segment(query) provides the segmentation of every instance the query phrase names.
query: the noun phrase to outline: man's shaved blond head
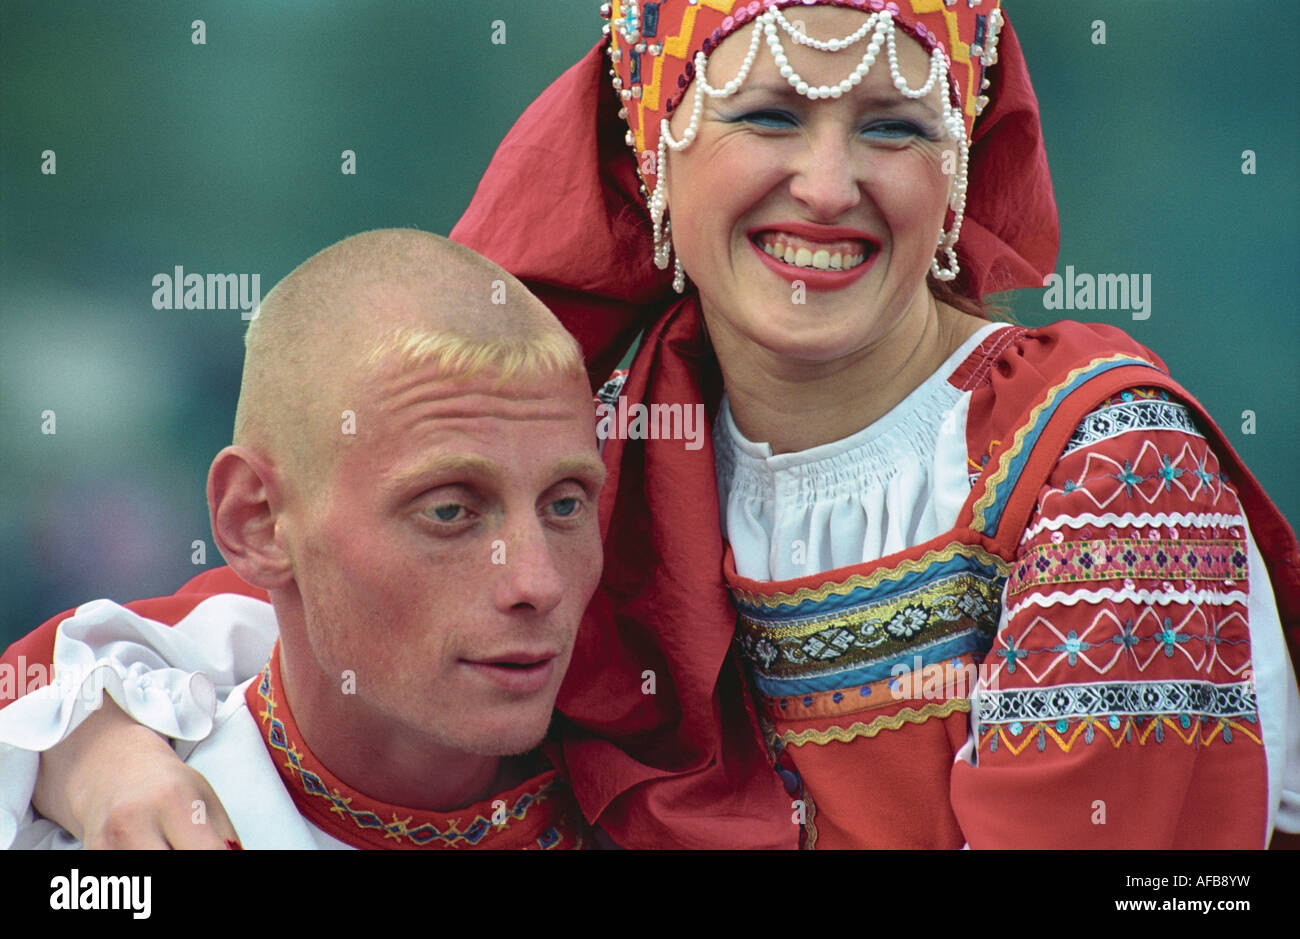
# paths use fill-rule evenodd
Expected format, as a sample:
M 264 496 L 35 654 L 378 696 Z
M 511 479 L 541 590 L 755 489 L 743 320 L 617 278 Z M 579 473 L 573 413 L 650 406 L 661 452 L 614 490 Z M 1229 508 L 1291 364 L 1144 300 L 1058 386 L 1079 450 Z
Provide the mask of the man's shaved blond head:
M 578 345 L 549 311 L 514 277 L 470 249 L 433 234 L 411 229 L 387 229 L 354 235 L 318 253 L 281 280 L 262 302 L 245 336 L 246 353 L 233 442 L 255 451 L 278 467 L 291 486 L 308 484 L 330 467 L 343 435 L 344 412 L 355 406 L 360 388 L 382 368 L 434 365 L 440 377 L 469 377 L 486 371 L 497 375 L 499 382 L 554 373 L 576 377 L 585 375 Z

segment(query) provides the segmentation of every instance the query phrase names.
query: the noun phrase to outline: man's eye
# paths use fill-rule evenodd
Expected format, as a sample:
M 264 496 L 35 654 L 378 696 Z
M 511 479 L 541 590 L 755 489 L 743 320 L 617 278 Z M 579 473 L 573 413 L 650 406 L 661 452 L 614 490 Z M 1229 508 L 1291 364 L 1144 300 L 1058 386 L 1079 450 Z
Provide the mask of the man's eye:
M 570 517 L 576 514 L 580 508 L 580 501 L 574 497 L 568 497 L 554 501 L 551 505 L 556 515 L 563 517 Z
M 460 517 L 465 510 L 463 506 L 459 504 L 445 504 L 434 507 L 431 511 L 433 515 L 440 521 L 448 523 L 455 521 Z

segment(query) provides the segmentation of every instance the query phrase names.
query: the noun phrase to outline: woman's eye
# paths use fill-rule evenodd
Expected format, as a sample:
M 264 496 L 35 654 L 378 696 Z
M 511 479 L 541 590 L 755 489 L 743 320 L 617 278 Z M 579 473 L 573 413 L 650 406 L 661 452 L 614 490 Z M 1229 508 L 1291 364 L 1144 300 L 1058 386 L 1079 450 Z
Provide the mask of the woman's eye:
M 457 521 L 464 511 L 464 506 L 457 504 L 445 504 L 434 507 L 431 512 L 439 521 L 447 523 Z
M 554 501 L 551 505 L 556 515 L 563 517 L 570 517 L 576 514 L 580 507 L 580 501 L 574 497 L 568 497 Z
M 767 127 L 787 127 L 794 126 L 796 122 L 792 116 L 785 112 L 768 110 L 746 113 L 735 120 Z
M 899 139 L 911 136 L 929 137 L 929 135 L 920 127 L 910 122 L 904 121 L 883 121 L 869 125 L 862 133 L 893 139 Z

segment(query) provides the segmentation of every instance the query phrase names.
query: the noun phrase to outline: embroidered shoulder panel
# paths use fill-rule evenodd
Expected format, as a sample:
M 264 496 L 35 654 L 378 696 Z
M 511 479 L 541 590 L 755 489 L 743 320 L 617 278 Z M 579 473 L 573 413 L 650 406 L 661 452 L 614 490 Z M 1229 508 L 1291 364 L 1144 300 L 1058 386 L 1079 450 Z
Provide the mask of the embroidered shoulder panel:
M 1136 389 L 1119 395 L 1086 417 L 1039 495 L 1036 514 L 1025 531 L 1007 583 L 1004 612 L 972 714 L 980 751 L 992 758 L 1056 748 L 1063 752 L 1103 740 L 1115 747 L 1179 740 L 1191 746 L 1260 740 L 1256 700 L 1251 677 L 1250 631 L 1248 622 L 1249 562 L 1241 506 L 1208 441 L 1193 424 L 1188 410 L 1157 393 Z

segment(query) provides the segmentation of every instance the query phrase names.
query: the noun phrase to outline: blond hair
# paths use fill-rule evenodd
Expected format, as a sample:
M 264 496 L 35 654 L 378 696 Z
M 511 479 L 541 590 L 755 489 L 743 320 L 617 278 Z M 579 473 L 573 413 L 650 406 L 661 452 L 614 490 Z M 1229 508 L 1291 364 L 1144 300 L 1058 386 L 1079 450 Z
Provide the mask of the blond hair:
M 540 377 L 551 374 L 586 376 L 580 348 L 573 336 L 561 329 L 548 329 L 503 336 L 471 336 L 451 330 L 435 331 L 406 327 L 397 330 L 374 346 L 363 362 L 371 372 L 394 358 L 402 369 L 424 366 L 433 366 L 441 377 L 460 380 L 473 378 L 488 372 L 495 372 L 497 389 L 515 378 Z
M 290 484 L 311 487 L 332 464 L 338 443 L 340 416 L 364 384 L 377 379 L 381 366 L 397 365 L 403 372 L 420 365 L 433 365 L 440 376 L 460 380 L 496 370 L 498 389 L 513 378 L 554 374 L 586 377 L 580 348 L 558 321 L 517 279 L 478 254 L 438 236 L 416 230 L 396 229 L 358 234 L 318 253 L 289 274 L 265 297 L 245 335 L 245 363 L 234 429 L 234 443 L 254 448 L 282 468 Z

